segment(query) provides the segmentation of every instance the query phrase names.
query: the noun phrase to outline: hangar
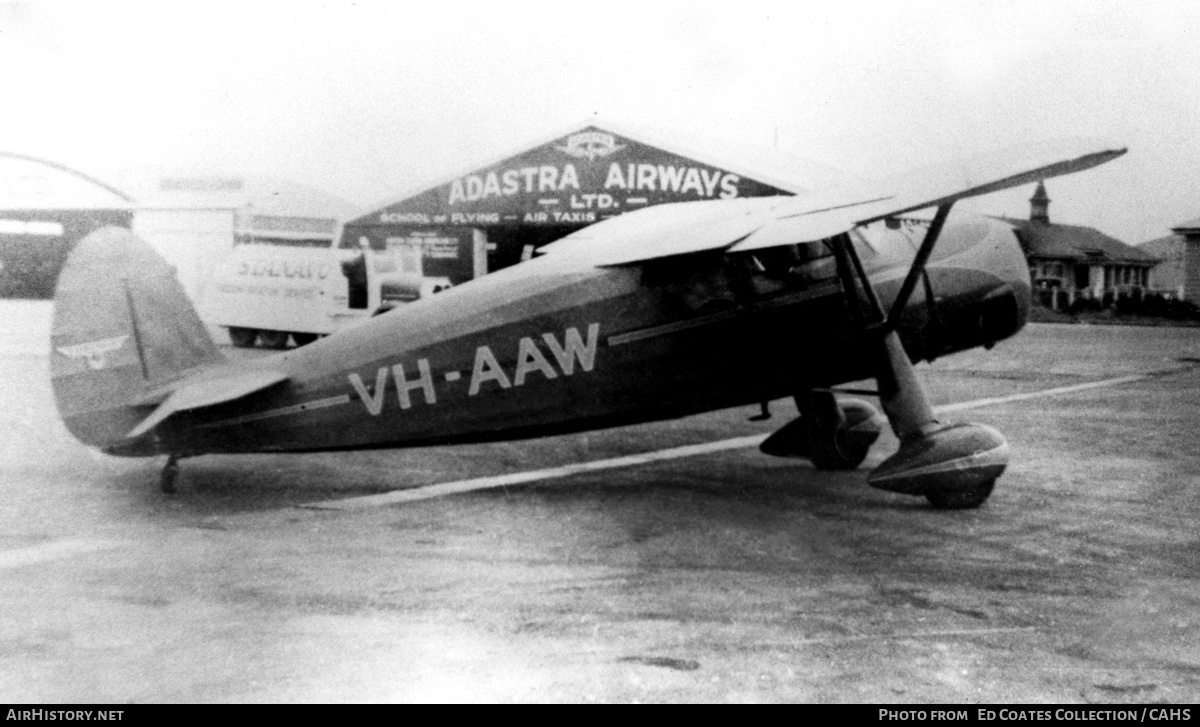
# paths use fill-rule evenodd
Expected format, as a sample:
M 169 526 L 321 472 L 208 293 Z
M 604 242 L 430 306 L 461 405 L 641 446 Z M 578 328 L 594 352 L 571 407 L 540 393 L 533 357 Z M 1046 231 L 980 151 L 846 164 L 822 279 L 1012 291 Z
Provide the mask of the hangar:
M 536 248 L 596 222 L 629 211 L 663 203 L 799 193 L 837 173 L 813 163 L 755 149 L 735 149 L 721 142 L 717 155 L 705 150 L 704 142 L 689 144 L 694 151 L 685 151 L 675 144 L 654 141 L 645 133 L 622 130 L 609 123 L 586 122 L 528 146 L 382 204 L 345 224 L 338 246 L 349 249 L 368 246 L 376 252 L 418 244 L 423 246 L 425 274 L 449 277 L 455 285 L 473 277 L 485 266 L 475 251 L 486 250 L 486 270 L 496 270 L 529 258 Z M 722 154 L 740 160 L 732 163 L 721 158 Z
M 285 180 L 224 174 L 141 172 L 114 172 L 108 182 L 56 162 L 16 153 L 0 152 L 0 297 L 51 298 L 59 271 L 74 245 L 93 230 L 107 225 L 128 226 L 149 242 L 177 269 L 182 285 L 195 302 L 200 303 L 215 260 L 225 257 L 236 243 L 267 243 L 328 247 L 335 238 L 339 221 L 349 216 L 355 207 L 331 194 Z
M 48 298 L 52 296 L 58 273 L 74 244 L 96 228 L 108 225 L 131 226 L 134 199 L 122 191 L 80 171 L 45 159 L 14 153 L 0 152 L 0 297 L 33 298 Z

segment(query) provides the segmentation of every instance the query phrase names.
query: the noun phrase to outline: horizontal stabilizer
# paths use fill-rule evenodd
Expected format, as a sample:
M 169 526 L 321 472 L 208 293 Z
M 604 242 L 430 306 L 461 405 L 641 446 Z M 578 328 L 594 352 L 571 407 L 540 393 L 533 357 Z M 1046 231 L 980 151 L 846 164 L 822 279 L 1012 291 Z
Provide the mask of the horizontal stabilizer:
M 176 389 L 145 419 L 129 432 L 128 438 L 136 438 L 149 431 L 176 412 L 197 409 L 233 401 L 283 382 L 290 378 L 285 373 L 269 370 L 255 370 L 202 379 L 186 383 Z

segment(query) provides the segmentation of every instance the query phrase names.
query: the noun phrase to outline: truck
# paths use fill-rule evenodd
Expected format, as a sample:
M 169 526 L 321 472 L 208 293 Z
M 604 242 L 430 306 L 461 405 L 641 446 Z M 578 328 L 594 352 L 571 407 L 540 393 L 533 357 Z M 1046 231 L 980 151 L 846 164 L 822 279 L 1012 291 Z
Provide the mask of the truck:
M 300 346 L 355 325 L 405 303 L 426 297 L 486 272 L 485 239 L 480 231 L 467 229 L 465 235 L 420 231 L 373 240 L 364 235 L 353 245 L 333 243 L 323 248 L 251 241 L 237 242 L 228 256 L 217 264 L 203 296 L 206 322 L 226 329 L 233 346 L 284 349 L 291 341 Z

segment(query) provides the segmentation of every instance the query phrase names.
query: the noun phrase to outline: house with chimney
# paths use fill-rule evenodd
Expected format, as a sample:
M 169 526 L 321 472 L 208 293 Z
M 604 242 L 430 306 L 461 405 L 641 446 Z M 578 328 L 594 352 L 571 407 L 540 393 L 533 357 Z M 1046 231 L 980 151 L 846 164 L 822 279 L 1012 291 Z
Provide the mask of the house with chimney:
M 1055 309 L 1066 308 L 1081 300 L 1094 301 L 1101 306 L 1106 307 L 1125 297 L 1140 299 L 1148 288 L 1150 271 L 1158 262 L 1158 258 L 1091 227 L 1051 222 L 1048 209 L 1050 201 L 1044 184 L 1040 181 L 1030 201 L 1030 215 L 1028 220 L 1001 218 L 1013 226 L 1027 258 L 1036 301 Z

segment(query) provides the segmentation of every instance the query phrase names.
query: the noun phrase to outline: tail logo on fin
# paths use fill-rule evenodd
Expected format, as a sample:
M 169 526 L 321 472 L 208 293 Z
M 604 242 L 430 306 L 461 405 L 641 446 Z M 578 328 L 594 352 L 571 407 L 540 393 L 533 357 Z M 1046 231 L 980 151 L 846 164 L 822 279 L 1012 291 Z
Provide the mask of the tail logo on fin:
M 105 368 L 107 364 L 107 354 L 122 348 L 130 335 L 121 335 L 114 337 L 91 342 L 59 347 L 56 349 L 62 354 L 70 358 L 83 358 L 90 369 L 97 370 Z

